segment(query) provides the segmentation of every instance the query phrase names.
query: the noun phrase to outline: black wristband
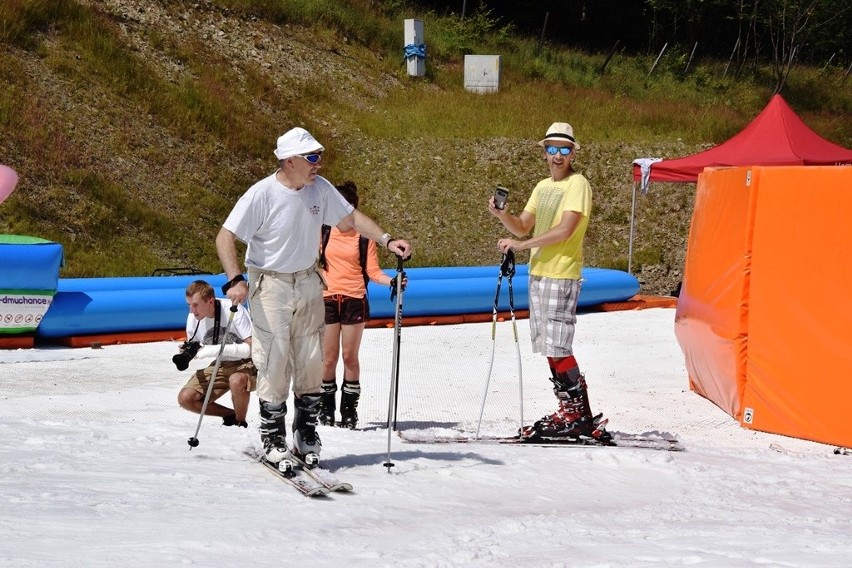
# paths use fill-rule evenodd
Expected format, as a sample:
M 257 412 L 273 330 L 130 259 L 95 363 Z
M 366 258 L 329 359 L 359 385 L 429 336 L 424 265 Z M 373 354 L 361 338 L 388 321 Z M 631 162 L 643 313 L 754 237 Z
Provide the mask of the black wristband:
M 238 274 L 233 278 L 229 281 L 224 284 L 221 288 L 223 294 L 227 294 L 227 291 L 234 285 L 239 282 L 245 282 L 246 280 L 243 274 Z

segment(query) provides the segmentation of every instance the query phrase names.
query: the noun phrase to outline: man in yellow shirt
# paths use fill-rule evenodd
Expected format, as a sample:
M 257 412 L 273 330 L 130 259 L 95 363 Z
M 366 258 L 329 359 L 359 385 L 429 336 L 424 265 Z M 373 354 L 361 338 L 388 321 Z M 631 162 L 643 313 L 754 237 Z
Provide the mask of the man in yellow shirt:
M 575 327 L 577 302 L 580 291 L 583 260 L 583 242 L 592 208 L 592 192 L 587 179 L 573 169 L 573 160 L 579 147 L 570 124 L 557 121 L 548 129 L 545 138 L 539 142 L 551 175 L 536 185 L 523 211 L 518 215 L 512 215 L 505 209 L 497 209 L 492 196 L 488 208 L 515 237 L 524 237 L 532 232 L 532 237 L 526 240 L 503 238 L 497 242 L 500 252 L 530 250 L 529 283 L 530 326 L 533 352 L 546 355 L 559 406 L 557 411 L 522 429 L 521 436 L 526 438 L 543 437 L 577 438 L 584 437 L 602 438 L 608 436 L 598 425 L 600 417 L 592 417 L 585 379 L 580 372 L 572 347 Z

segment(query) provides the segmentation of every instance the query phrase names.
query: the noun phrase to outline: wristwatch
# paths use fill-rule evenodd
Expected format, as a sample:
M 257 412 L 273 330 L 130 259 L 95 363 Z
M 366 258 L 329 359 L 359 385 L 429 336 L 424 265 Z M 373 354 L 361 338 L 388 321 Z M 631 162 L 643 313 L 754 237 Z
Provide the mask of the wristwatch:
M 234 285 L 239 282 L 245 282 L 246 280 L 243 274 L 237 274 L 234 278 L 222 285 L 221 289 L 223 294 L 227 294 L 227 291 Z
M 383 247 L 387 248 L 387 246 L 391 240 L 393 240 L 391 235 L 388 233 L 384 233 L 381 237 L 381 243 Z

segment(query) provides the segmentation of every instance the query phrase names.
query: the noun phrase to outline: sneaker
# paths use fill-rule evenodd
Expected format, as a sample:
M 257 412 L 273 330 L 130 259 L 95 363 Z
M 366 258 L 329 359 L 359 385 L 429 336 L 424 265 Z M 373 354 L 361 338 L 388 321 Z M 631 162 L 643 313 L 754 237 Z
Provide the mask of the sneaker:
M 323 382 L 320 404 L 319 419 L 320 424 L 328 426 L 335 426 L 335 417 L 336 403 L 335 398 L 337 390 L 337 384 L 334 382 Z
M 269 462 L 278 463 L 290 457 L 290 452 L 286 443 L 286 401 L 276 405 L 260 400 L 260 413 L 261 423 L 259 427 L 265 456 Z
M 358 420 L 357 408 L 360 397 L 360 383 L 356 382 L 344 382 L 342 389 L 341 402 L 341 427 L 352 429 L 356 428 Z
M 247 428 L 248 424 L 245 420 L 239 422 L 236 418 L 236 413 L 228 416 L 223 417 L 223 425 L 228 427 L 233 426 Z

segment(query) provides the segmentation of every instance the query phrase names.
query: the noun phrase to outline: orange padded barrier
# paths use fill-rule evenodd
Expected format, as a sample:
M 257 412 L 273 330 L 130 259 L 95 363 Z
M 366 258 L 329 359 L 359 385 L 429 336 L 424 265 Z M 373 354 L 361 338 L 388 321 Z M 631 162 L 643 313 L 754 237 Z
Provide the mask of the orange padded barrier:
M 745 303 L 748 248 L 750 193 L 746 185 L 747 169 L 731 169 L 702 174 L 698 179 L 694 210 L 690 227 L 683 280 L 675 318 L 675 334 L 684 353 L 691 389 L 712 401 L 730 415 L 739 418 L 745 376 L 744 363 L 746 338 Z
M 852 399 L 852 306 L 847 298 L 852 277 L 852 265 L 845 261 L 852 243 L 852 225 L 848 218 L 852 209 L 852 167 L 807 167 L 795 166 L 706 170 L 699 178 L 682 288 L 677 307 L 675 333 L 685 356 L 691 389 L 712 401 L 749 428 L 843 446 L 852 445 L 852 423 L 847 410 Z
M 849 299 L 852 270 L 849 260 L 852 244 L 852 167 L 805 167 L 763 168 L 758 192 L 752 249 L 749 312 L 749 336 L 743 420 L 748 427 L 845 446 L 852 446 L 852 420 L 849 409 L 852 402 L 852 304 Z

